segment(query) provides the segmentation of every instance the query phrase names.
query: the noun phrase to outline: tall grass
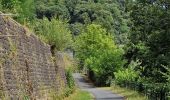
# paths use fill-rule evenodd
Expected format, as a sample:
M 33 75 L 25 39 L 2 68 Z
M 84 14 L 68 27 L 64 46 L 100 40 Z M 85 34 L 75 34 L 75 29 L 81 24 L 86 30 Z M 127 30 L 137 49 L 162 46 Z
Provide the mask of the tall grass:
M 93 99 L 92 95 L 88 92 L 79 90 L 76 90 L 75 93 L 74 93 L 68 97 L 63 100 L 93 100 Z
M 148 100 L 147 97 L 142 94 L 141 94 L 136 91 L 125 88 L 123 88 L 117 85 L 112 85 L 111 87 L 103 88 L 106 89 L 110 90 L 114 93 L 116 93 L 120 95 L 125 97 L 126 99 L 127 100 Z

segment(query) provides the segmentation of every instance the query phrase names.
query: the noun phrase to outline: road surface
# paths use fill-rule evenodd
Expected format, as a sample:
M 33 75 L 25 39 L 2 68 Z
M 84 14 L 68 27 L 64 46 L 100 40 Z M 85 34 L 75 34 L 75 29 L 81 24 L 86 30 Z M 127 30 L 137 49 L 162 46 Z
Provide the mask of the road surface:
M 108 90 L 104 90 L 99 88 L 96 88 L 93 84 L 88 82 L 84 79 L 80 73 L 74 73 L 73 76 L 75 80 L 77 85 L 78 85 L 81 90 L 88 91 L 89 92 L 94 96 L 95 100 L 124 100 L 123 97 L 117 94 L 115 94 Z

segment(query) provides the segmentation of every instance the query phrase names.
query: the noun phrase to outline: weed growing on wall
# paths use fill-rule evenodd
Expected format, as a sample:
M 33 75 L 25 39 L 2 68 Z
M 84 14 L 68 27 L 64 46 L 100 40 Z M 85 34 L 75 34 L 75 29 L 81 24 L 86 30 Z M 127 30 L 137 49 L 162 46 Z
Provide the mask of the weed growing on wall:
M 2 65 L 4 62 L 2 58 L 0 58 L 0 98 L 2 98 L 2 100 L 5 100 L 5 96 L 3 88 L 3 83 L 4 77 L 3 72 L 4 74 L 3 70 Z
M 72 75 L 73 73 L 71 72 L 73 72 L 71 68 L 67 69 L 66 68 L 66 73 L 67 85 L 67 89 L 68 87 L 67 92 L 66 96 L 67 96 L 73 92 L 75 88 L 75 84 L 74 79 Z

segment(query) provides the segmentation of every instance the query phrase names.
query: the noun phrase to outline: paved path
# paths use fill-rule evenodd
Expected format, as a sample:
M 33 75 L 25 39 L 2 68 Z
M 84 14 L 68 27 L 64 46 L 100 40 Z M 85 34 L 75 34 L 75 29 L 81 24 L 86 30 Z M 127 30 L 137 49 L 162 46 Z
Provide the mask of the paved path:
M 86 81 L 85 80 L 81 75 L 80 73 L 74 73 L 73 76 L 77 84 L 80 88 L 81 89 L 89 92 L 93 94 L 95 98 L 95 100 L 124 100 L 123 97 L 116 94 L 114 94 L 110 91 L 109 90 L 105 90 L 98 88 L 94 87 L 94 85 L 90 83 L 89 83 Z

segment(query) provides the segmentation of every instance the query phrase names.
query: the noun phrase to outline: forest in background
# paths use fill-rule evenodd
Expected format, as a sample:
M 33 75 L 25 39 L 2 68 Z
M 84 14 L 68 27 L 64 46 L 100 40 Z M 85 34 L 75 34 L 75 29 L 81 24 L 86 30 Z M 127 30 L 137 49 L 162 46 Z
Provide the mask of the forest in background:
M 168 98 L 170 94 L 170 55 L 170 1 L 166 0 L 34 0 L 0 0 L 0 10 L 4 13 L 12 13 L 15 20 L 31 29 L 44 41 L 50 45 L 53 52 L 56 50 L 60 51 L 69 49 L 73 50 L 75 54 L 75 58 L 79 61 L 80 69 L 85 68 L 89 70 L 90 77 L 98 86 L 104 85 L 117 84 L 121 86 L 128 87 L 144 93 L 149 96 L 149 98 L 159 99 L 163 100 Z

